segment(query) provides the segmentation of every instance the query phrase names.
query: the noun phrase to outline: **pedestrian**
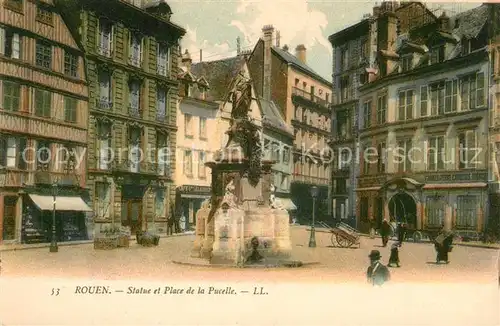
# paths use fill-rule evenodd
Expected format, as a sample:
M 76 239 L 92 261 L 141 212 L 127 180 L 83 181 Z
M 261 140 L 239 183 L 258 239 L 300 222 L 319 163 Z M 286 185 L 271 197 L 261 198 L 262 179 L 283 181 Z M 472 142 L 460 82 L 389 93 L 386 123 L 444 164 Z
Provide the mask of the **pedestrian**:
M 381 225 L 380 234 L 382 239 L 382 243 L 383 247 L 386 247 L 388 242 L 390 233 L 391 231 L 391 227 L 389 223 L 385 218 Z
M 443 231 L 435 238 L 434 245 L 437 254 L 436 259 L 436 264 L 438 264 L 443 261 L 447 264 L 449 263 L 449 252 L 451 252 L 452 248 L 453 235 L 451 232 Z
M 372 217 L 369 221 L 370 223 L 370 238 L 373 239 L 375 238 L 375 221 Z
M 173 233 L 174 224 L 174 220 L 173 216 L 169 216 L 167 222 L 167 235 L 172 235 Z
M 397 233 L 398 237 L 397 240 L 401 246 L 405 238 L 406 232 L 406 225 L 404 222 L 400 221 L 401 222 L 398 222 Z
M 399 250 L 400 245 L 401 247 L 401 243 L 397 242 L 394 242 L 391 246 L 391 252 L 388 264 L 387 266 L 390 267 L 395 264 L 398 267 L 400 267 Z
M 388 268 L 379 262 L 381 257 L 379 250 L 372 250 L 369 256 L 370 261 L 370 265 L 367 270 L 367 281 L 373 285 L 381 285 L 390 280 L 390 274 Z

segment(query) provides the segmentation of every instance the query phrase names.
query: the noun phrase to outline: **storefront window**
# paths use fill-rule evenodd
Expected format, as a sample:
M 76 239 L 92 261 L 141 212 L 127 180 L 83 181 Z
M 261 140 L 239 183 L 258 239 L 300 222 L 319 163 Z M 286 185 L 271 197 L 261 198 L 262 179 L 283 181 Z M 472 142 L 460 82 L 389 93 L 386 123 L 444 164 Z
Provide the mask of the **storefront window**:
M 156 190 L 155 199 L 155 215 L 158 217 L 164 217 L 166 216 L 165 211 L 165 189 L 158 189 Z
M 3 240 L 15 240 L 15 227 L 16 213 L 16 209 L 17 197 L 5 197 L 4 202 L 3 230 Z
M 427 198 L 426 201 L 427 226 L 432 226 L 436 227 L 438 226 L 442 226 L 444 222 L 445 206 L 445 201 L 440 197 L 434 197 L 430 198 Z
M 461 228 L 475 228 L 477 225 L 477 215 L 476 204 L 478 201 L 476 196 L 458 196 L 457 201 L 457 210 L 456 227 Z

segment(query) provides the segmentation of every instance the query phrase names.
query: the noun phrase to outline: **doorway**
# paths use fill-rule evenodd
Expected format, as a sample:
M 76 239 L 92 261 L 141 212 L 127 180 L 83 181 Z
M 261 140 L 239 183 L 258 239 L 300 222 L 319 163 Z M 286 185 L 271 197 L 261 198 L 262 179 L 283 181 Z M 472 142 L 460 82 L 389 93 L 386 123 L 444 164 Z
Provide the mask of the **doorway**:
M 142 200 L 135 199 L 122 200 L 122 209 L 121 222 L 122 226 L 126 226 L 130 227 L 132 234 L 134 234 L 138 231 L 142 231 Z
M 6 196 L 4 199 L 4 212 L 2 230 L 3 228 L 2 237 L 3 240 L 15 240 L 15 231 L 16 226 L 15 224 L 16 220 L 17 202 L 17 197 Z
M 377 197 L 375 200 L 375 210 L 374 208 L 375 216 L 376 228 L 380 228 L 381 227 L 384 216 L 384 201 L 382 197 Z
M 407 224 L 409 229 L 416 229 L 416 215 L 417 211 L 416 207 L 416 203 L 412 196 L 407 193 L 403 192 L 397 194 L 393 196 L 389 202 L 389 210 L 391 219 L 393 219 L 397 222 L 403 222 Z

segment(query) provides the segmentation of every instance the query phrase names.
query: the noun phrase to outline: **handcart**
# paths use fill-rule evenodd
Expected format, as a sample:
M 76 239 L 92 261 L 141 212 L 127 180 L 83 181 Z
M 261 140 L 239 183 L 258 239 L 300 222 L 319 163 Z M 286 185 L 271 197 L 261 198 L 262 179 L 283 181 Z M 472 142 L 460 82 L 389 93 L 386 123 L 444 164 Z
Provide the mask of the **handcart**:
M 354 245 L 358 245 L 358 249 L 360 246 L 360 237 L 357 230 L 350 226 L 342 222 L 338 223 L 336 227 L 331 227 L 323 222 L 319 222 L 323 227 L 328 228 L 330 233 L 332 233 L 331 237 L 331 241 L 334 246 L 337 245 L 343 248 L 348 248 Z

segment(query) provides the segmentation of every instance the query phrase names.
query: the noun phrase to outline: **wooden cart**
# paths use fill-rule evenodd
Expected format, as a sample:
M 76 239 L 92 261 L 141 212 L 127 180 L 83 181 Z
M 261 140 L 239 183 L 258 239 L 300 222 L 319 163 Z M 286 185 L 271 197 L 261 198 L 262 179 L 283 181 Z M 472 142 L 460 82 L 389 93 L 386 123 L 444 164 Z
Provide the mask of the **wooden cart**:
M 342 222 L 338 223 L 337 226 L 333 227 L 328 226 L 325 222 L 319 222 L 323 227 L 328 228 L 331 235 L 331 241 L 334 246 L 338 245 L 340 247 L 344 248 L 348 248 L 354 245 L 360 246 L 360 237 L 357 230 L 346 224 Z

